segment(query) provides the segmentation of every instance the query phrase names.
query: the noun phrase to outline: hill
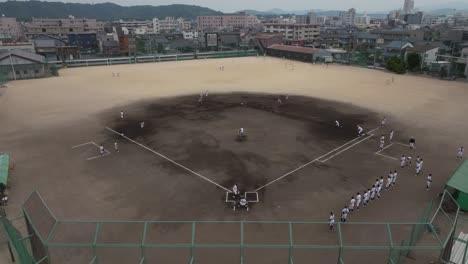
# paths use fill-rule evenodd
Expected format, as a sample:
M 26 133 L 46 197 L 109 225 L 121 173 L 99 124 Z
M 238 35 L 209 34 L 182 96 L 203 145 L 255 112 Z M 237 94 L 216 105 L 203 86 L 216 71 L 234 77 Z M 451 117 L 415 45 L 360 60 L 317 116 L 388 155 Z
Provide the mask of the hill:
M 78 18 L 93 18 L 101 20 L 135 19 L 140 20 L 156 18 L 163 18 L 167 16 L 174 17 L 181 17 L 193 19 L 201 15 L 214 15 L 223 13 L 208 8 L 192 5 L 183 5 L 179 4 L 160 6 L 130 6 L 128 7 L 110 3 L 94 4 L 65 3 L 59 2 L 29 1 L 8 1 L 0 3 L 0 13 L 8 17 L 15 17 L 23 20 L 27 20 L 33 18 L 63 18 L 72 15 Z

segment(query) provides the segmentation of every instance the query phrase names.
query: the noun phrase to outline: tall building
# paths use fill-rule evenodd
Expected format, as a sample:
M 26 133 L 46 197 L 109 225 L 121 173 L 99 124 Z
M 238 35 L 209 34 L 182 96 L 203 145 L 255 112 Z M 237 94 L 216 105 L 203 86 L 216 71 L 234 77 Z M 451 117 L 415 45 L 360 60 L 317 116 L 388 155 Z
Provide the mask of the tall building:
M 5 37 L 10 38 L 14 40 L 21 36 L 21 28 L 19 24 L 16 19 L 17 18 L 13 18 L 1 16 L 0 19 L 0 34 L 4 35 Z
M 404 15 L 404 20 L 407 24 L 412 25 L 417 25 L 422 24 L 423 14 L 422 12 L 418 12 L 413 14 L 408 14 Z
M 404 14 L 408 14 L 412 13 L 412 12 L 414 8 L 414 0 L 406 0 L 404 1 L 403 12 Z
M 317 18 L 317 14 L 313 12 L 309 12 L 308 15 L 308 23 L 311 24 L 316 24 L 318 23 Z
M 356 16 L 355 19 L 354 23 L 357 24 L 370 24 L 370 18 L 365 11 L 364 14 L 361 16 Z
M 320 25 L 302 24 L 293 24 L 271 23 L 267 23 L 263 26 L 265 26 L 264 32 L 269 33 L 281 33 L 286 41 L 298 41 L 311 42 L 315 40 L 319 37 L 320 33 Z
M 216 15 L 204 16 L 199 16 L 197 19 L 198 29 L 209 29 L 230 28 L 248 28 L 260 24 L 260 22 L 256 16 L 243 13 L 237 13 L 235 14 Z
M 295 18 L 295 23 L 298 24 L 308 24 L 308 16 L 304 15 L 296 15 Z
M 341 20 L 343 25 L 353 25 L 355 21 L 356 13 L 356 9 L 352 8 L 347 11 L 343 12 L 340 12 L 340 14 Z

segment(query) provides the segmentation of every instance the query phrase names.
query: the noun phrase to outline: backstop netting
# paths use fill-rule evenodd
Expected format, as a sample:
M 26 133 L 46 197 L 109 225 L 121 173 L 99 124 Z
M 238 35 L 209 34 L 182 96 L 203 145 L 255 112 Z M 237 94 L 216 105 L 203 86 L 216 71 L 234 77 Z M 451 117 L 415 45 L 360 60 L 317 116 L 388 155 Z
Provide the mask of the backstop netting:
M 333 232 L 329 231 L 327 222 L 249 221 L 96 221 L 58 220 L 49 209 L 39 194 L 35 191 L 24 204 L 23 210 L 28 228 L 28 237 L 9 236 L 12 241 L 29 241 L 30 251 L 35 263 L 149 263 L 236 263 L 266 263 L 308 263 L 312 261 L 320 263 L 388 263 L 399 264 L 408 263 L 412 260 L 426 260 L 441 263 L 450 263 L 451 247 L 459 210 L 459 207 L 448 192 L 425 208 L 415 223 L 393 223 L 359 222 L 337 223 Z M 18 251 L 27 250 L 20 247 L 14 247 Z

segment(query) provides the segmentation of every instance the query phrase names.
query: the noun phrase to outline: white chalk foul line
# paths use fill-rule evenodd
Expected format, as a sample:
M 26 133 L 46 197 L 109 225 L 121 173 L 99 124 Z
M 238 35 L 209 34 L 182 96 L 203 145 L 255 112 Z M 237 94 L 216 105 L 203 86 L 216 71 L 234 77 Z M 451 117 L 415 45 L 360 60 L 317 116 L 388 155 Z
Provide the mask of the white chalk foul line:
M 392 143 L 382 149 L 376 152 L 376 154 L 378 154 L 388 148 L 392 146 L 394 143 Z
M 410 145 L 408 144 L 406 144 L 398 142 L 393 142 L 396 144 L 408 147 L 410 147 Z
M 108 127 L 106 127 L 106 129 L 122 137 L 139 146 L 153 153 L 170 162 L 199 177 L 219 187 L 228 192 L 232 191 L 228 189 L 215 182 L 196 172 L 167 157 L 162 154 L 157 152 L 150 148 L 129 138 L 121 133 L 118 132 Z
M 93 160 L 96 159 L 101 158 L 103 157 L 111 154 L 109 151 L 105 150 L 105 153 L 102 155 L 92 157 L 87 159 L 89 162 L 89 160 Z
M 398 159 L 397 158 L 382 154 L 378 152 L 374 153 L 377 155 L 378 155 L 388 158 L 395 160 L 400 160 Z
M 313 160 L 309 162 L 304 164 L 297 168 L 285 174 L 266 184 L 262 186 L 255 190 L 255 192 L 257 192 L 262 189 L 290 175 L 295 172 L 304 168 L 317 161 L 319 161 L 323 158 L 336 151 L 353 142 L 361 138 L 359 137 L 358 137 L 344 144 Z M 363 140 L 359 141 L 356 143 L 345 149 L 346 150 L 355 145 L 367 139 Z M 332 156 L 333 157 L 339 154 L 344 151 L 345 150 L 343 150 Z M 325 161 L 321 161 L 321 162 L 325 162 L 326 160 Z M 375 135 L 370 135 L 373 136 Z
M 345 151 L 360 143 L 361 143 L 374 136 L 374 134 L 370 134 L 370 135 L 362 140 L 359 141 L 338 152 L 324 160 L 321 162 L 325 162 L 331 159 Z
M 75 148 L 81 147 L 86 145 L 93 144 L 93 142 L 85 142 L 87 143 L 80 144 L 72 147 L 72 149 Z

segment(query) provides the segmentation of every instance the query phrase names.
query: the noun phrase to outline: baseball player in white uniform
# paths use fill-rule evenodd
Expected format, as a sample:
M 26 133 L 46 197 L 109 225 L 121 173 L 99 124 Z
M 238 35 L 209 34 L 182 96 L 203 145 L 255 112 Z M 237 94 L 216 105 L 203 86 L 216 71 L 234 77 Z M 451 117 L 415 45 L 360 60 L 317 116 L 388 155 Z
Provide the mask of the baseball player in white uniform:
M 464 154 L 464 148 L 462 145 L 458 150 L 457 157 L 458 159 L 462 159 Z
M 358 192 L 356 198 L 356 208 L 358 212 L 359 210 L 362 198 L 361 194 Z
M 353 196 L 350 201 L 349 208 L 350 213 L 352 213 L 354 209 L 356 201 L 357 200 L 353 197 L 355 196 Z

